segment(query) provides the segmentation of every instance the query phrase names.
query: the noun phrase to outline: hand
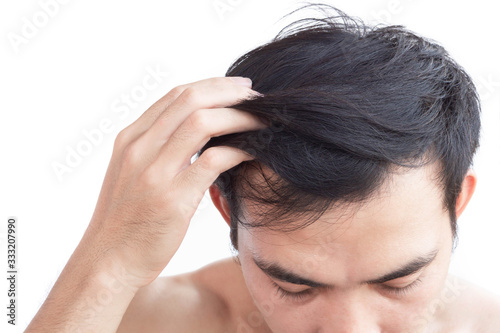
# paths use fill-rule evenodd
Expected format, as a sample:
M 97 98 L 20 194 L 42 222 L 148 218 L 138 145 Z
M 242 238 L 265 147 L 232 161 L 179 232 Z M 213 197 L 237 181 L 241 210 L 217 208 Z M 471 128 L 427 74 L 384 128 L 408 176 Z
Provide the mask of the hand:
M 233 147 L 210 147 L 191 165 L 191 158 L 212 137 L 226 134 L 260 129 L 266 126 L 255 116 L 243 111 L 225 107 L 236 104 L 238 100 L 248 98 L 257 93 L 250 88 L 251 80 L 236 82 L 227 77 L 208 79 L 176 87 L 154 104 L 137 120 L 119 133 L 115 141 L 112 155 L 95 210 L 85 236 L 91 239 L 95 257 L 110 255 L 127 269 L 140 287 L 153 281 L 165 267 L 178 249 L 186 233 L 189 223 L 206 191 L 220 174 L 244 161 L 254 159 L 251 155 Z

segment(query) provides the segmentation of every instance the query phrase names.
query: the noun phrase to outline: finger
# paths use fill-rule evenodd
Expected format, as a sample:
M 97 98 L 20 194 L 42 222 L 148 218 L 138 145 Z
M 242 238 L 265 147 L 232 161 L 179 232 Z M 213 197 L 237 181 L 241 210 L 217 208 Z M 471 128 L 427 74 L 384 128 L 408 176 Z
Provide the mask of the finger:
M 123 140 L 125 144 L 137 139 L 143 133 L 148 130 L 157 119 L 185 90 L 189 88 L 209 86 L 228 85 L 235 85 L 236 81 L 228 77 L 215 77 L 197 81 L 190 83 L 177 86 L 171 90 L 151 106 L 135 121 L 124 130 L 126 135 L 126 140 Z M 251 81 L 249 81 L 248 86 L 251 87 Z
M 198 206 L 206 191 L 210 187 L 220 174 L 243 162 L 254 159 L 254 157 L 239 149 L 232 147 L 227 147 L 219 146 L 209 148 L 191 165 L 178 174 L 174 179 L 176 191 L 176 197 L 180 199 L 178 202 L 184 202 L 187 212 L 194 212 Z
M 267 126 L 256 116 L 238 109 L 228 108 L 219 108 L 217 109 L 200 109 L 194 112 L 180 125 L 161 149 L 155 162 L 157 168 L 170 173 L 180 170 L 185 166 L 190 164 L 191 157 L 197 152 L 213 137 L 232 133 L 250 131 L 261 129 Z
M 146 134 L 146 139 L 155 137 L 161 139 L 164 143 L 175 130 L 195 111 L 201 109 L 220 108 L 236 104 L 240 101 L 251 97 L 259 93 L 247 87 L 233 84 L 214 84 L 203 86 L 193 86 L 188 88 L 160 115 L 151 127 L 150 131 Z
M 233 84 L 201 86 L 187 88 L 158 118 L 151 127 L 138 138 L 133 144 L 137 148 L 136 151 L 141 153 L 141 157 L 143 161 L 143 168 L 158 157 L 160 151 L 169 138 L 186 119 L 194 112 L 200 109 L 206 109 L 214 107 L 235 104 L 240 100 L 258 93 L 249 88 Z M 191 152 L 194 147 L 187 147 Z M 196 132 L 202 129 L 195 128 Z M 195 124 L 198 121 L 194 119 Z

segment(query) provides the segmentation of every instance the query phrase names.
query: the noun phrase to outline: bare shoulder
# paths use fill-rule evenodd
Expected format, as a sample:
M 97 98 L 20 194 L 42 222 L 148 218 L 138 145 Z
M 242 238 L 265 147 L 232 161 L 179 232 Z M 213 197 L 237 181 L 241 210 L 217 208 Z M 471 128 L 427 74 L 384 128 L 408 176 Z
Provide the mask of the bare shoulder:
M 160 277 L 149 285 L 142 288 L 138 291 L 125 313 L 117 332 L 123 333 L 143 331 L 152 332 L 163 332 L 168 331 L 181 332 L 229 332 L 232 325 L 229 317 L 230 307 L 226 300 L 227 288 L 231 284 L 230 277 L 237 276 L 234 265 L 231 264 L 232 259 L 226 259 L 206 266 L 196 271 L 176 276 Z
M 193 280 L 196 284 L 201 286 L 217 297 L 225 306 L 226 327 L 230 327 L 229 332 L 234 332 L 236 327 L 239 325 L 242 318 L 257 310 L 249 293 L 242 272 L 241 267 L 237 262 L 235 258 L 227 258 L 204 267 L 198 271 L 194 272 L 193 276 Z
M 476 332 L 483 332 L 487 333 L 492 332 L 500 332 L 500 297 L 478 286 L 463 280 L 463 284 L 469 287 L 465 290 L 462 302 L 463 308 L 468 310 L 468 313 L 473 316 L 471 319 L 472 327 L 477 328 Z
M 449 322 L 456 323 L 458 332 L 468 332 L 495 333 L 500 332 L 500 297 L 490 292 L 485 289 L 458 277 L 450 275 L 445 288 L 446 296 L 449 306 L 446 316 Z

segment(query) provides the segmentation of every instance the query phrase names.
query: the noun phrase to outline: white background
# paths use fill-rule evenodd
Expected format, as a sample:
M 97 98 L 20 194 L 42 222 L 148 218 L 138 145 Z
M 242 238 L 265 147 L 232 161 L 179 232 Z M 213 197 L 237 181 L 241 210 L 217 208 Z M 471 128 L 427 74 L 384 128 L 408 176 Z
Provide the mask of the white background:
M 116 134 L 140 115 L 150 105 L 176 85 L 214 76 L 223 76 L 227 68 L 238 56 L 271 39 L 289 20 L 279 21 L 280 17 L 296 8 L 295 1 L 233 0 L 161 1 L 97 0 L 57 2 L 58 7 L 49 6 L 50 16 L 44 13 L 43 4 L 56 0 L 5 2 L 0 5 L 0 94 L 1 176 L 0 195 L 0 267 L 6 276 L 6 244 L 7 216 L 18 217 L 18 291 L 17 328 L 8 325 L 9 332 L 22 332 L 40 306 L 81 237 L 91 217 L 108 163 Z M 471 74 L 479 89 L 483 105 L 483 128 L 481 146 L 474 165 L 479 181 L 475 195 L 459 221 L 460 241 L 452 262 L 451 271 L 500 295 L 500 228 L 498 215 L 500 179 L 500 81 L 497 15 L 493 1 L 477 0 L 466 5 L 461 1 L 364 0 L 329 1 L 349 14 L 368 21 L 403 25 L 444 45 L 455 59 Z M 231 255 L 228 228 L 212 204 L 207 192 L 193 220 L 186 238 L 175 257 L 163 273 L 168 275 L 193 270 L 215 260 Z M 91 146 L 91 152 L 59 180 L 52 166 L 54 162 L 64 163 L 69 148 L 74 150 L 86 140 L 83 131 L 96 130 L 104 119 L 108 119 L 114 130 L 103 135 L 102 141 Z M 143 79 L 155 68 L 165 73 L 156 88 L 140 92 Z M 0 329 L 6 327 L 7 286 L 5 277 L 0 280 Z M 137 97 L 131 106 L 125 107 L 123 97 L 132 93 Z M 35 30 L 25 27 L 34 23 Z

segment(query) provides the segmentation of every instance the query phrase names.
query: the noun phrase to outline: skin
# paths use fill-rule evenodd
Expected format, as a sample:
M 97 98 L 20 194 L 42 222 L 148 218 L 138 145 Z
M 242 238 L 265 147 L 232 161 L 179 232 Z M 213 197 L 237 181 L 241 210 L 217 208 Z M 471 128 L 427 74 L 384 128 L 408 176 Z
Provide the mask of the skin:
M 437 172 L 436 165 L 426 167 L 394 176 L 374 198 L 365 204 L 328 211 L 315 223 L 303 229 L 287 234 L 265 230 L 239 229 L 239 244 L 241 268 L 250 293 L 270 329 L 274 332 L 414 332 L 422 322 L 420 318 L 433 299 L 438 299 L 446 280 L 452 247 L 452 234 L 447 211 L 442 208 L 442 192 L 431 179 Z M 255 262 L 255 256 L 282 267 L 306 279 L 322 283 L 327 286 L 313 287 L 284 281 L 265 273 Z M 434 258 L 426 266 L 413 273 L 381 283 L 363 283 L 387 275 L 419 257 Z M 467 177 L 463 196 L 459 200 L 459 214 L 463 209 L 472 195 L 476 181 L 475 175 L 471 171 Z M 308 293 L 302 295 L 277 293 L 275 284 L 291 293 Z M 247 221 L 251 221 L 252 212 L 247 212 Z M 410 288 L 403 292 L 395 288 Z
M 448 273 L 452 244 L 452 235 L 448 216 L 441 204 L 442 193 L 432 179 L 437 170 L 435 164 L 425 168 L 397 175 L 380 190 L 375 198 L 360 207 L 352 206 L 348 214 L 344 209 L 328 211 L 315 223 L 303 229 L 286 234 L 262 229 L 239 228 L 238 260 L 225 260 L 214 263 L 194 272 L 174 277 L 164 277 L 139 292 L 127 312 L 118 332 L 133 332 L 152 319 L 158 318 L 151 330 L 171 327 L 164 315 L 176 312 L 176 331 L 183 332 L 421 332 L 498 332 L 499 326 L 500 301 L 481 289 Z M 283 267 L 307 279 L 332 285 L 332 288 L 316 288 L 290 283 L 269 276 L 253 261 L 256 256 Z M 416 258 L 435 250 L 439 251 L 429 264 L 412 274 L 378 284 L 367 285 L 360 282 L 386 275 Z M 470 169 L 463 182 L 462 192 L 457 201 L 456 212 L 460 217 L 473 194 L 477 180 L 476 174 Z M 211 186 L 210 193 L 212 200 L 226 222 L 230 223 L 228 203 L 215 186 Z M 311 294 L 297 300 L 293 297 L 281 297 L 274 284 L 290 292 L 312 290 Z M 409 285 L 419 278 L 421 283 L 401 294 L 397 294 L 385 287 L 401 288 Z M 144 304 L 161 304 L 162 310 L 150 310 L 158 316 L 143 312 Z M 245 211 L 245 220 L 251 221 L 252 211 Z M 186 297 L 194 291 L 197 297 Z M 180 288 L 186 288 L 180 292 L 171 291 Z M 190 321 L 191 325 L 186 326 L 184 320 Z M 179 302 L 186 306 L 179 309 Z
M 239 263 L 230 258 L 209 265 L 197 271 L 172 277 L 157 278 L 176 252 L 186 233 L 188 225 L 207 189 L 226 223 L 230 222 L 227 201 L 212 184 L 219 174 L 253 157 L 237 149 L 226 147 L 209 148 L 192 164 L 190 159 L 211 137 L 262 128 L 267 126 L 250 114 L 226 107 L 255 93 L 247 79 L 212 78 L 176 87 L 147 110 L 140 118 L 119 133 L 92 219 L 81 240 L 42 306 L 25 331 L 29 333 L 85 332 L 370 332 L 494 332 L 499 332 L 500 303 L 483 291 L 447 275 L 452 239 L 447 215 L 440 204 L 442 195 L 432 180 L 435 166 L 404 173 L 398 172 L 384 184 L 368 203 L 329 210 L 316 223 L 292 233 L 274 233 L 261 229 L 239 229 Z M 301 283 L 288 283 L 266 275 L 253 258 L 258 255 L 263 260 L 287 269 L 305 279 L 314 280 L 330 287 L 314 288 L 306 298 L 296 300 L 278 297 L 273 282 L 292 293 L 309 289 Z M 433 261 L 414 274 L 383 282 L 367 284 L 362 281 L 377 279 L 433 251 L 437 251 Z M 457 205 L 457 217 L 462 213 L 474 192 L 477 177 L 471 170 L 465 178 Z M 418 278 L 423 281 L 400 297 L 389 293 L 387 287 L 404 287 Z M 252 222 L 252 209 L 244 210 L 244 218 Z

